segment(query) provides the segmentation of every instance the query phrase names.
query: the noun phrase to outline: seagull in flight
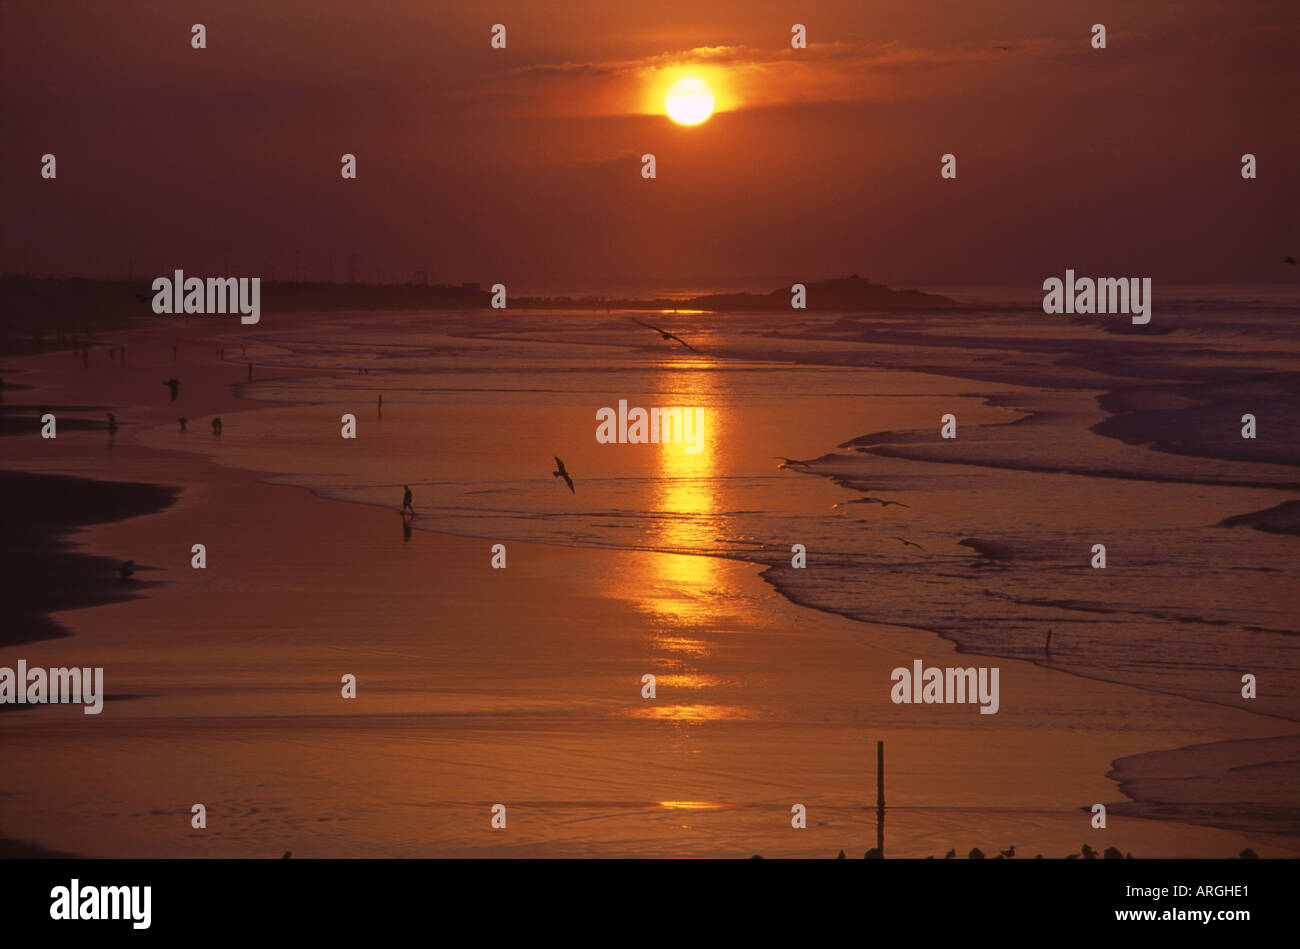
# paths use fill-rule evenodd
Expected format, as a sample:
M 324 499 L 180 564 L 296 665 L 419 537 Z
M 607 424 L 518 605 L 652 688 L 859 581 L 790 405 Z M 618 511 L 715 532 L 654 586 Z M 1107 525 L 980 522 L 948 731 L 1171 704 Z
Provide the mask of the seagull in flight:
M 572 493 L 576 494 L 572 478 L 566 469 L 563 461 L 558 456 L 554 456 L 559 469 L 553 472 L 554 477 L 563 479 Z
M 660 328 L 634 318 L 632 318 L 632 322 L 658 332 L 665 341 L 676 341 L 693 352 L 700 352 L 688 343 L 679 337 Z
M 911 507 L 903 502 L 890 501 L 869 496 L 842 502 L 838 502 L 832 506 L 835 508 L 851 504 L 864 503 L 877 503 L 884 507 L 892 505 L 906 507 Z
M 915 547 L 923 551 L 927 550 L 923 546 L 917 543 L 909 541 L 903 538 L 899 537 L 895 537 L 894 539 L 899 541 L 905 545 Z

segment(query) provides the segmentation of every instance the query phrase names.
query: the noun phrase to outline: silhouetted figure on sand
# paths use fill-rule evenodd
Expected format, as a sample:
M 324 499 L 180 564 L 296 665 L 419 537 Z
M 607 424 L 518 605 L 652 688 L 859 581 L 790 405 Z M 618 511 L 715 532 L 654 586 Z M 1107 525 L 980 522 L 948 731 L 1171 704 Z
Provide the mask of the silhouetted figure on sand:
M 179 422 L 181 432 L 185 432 L 188 419 L 184 417 L 181 417 L 176 420 Z
M 404 515 L 408 512 L 413 516 L 415 512 L 412 505 L 413 496 L 409 486 L 404 485 L 404 492 L 401 510 Z
M 223 426 L 221 418 L 217 417 L 211 423 L 214 436 L 215 435 L 221 435 Z
M 115 434 L 118 428 L 118 427 L 114 413 L 106 413 L 108 421 L 108 431 L 111 435 Z
M 170 391 L 171 400 L 173 403 L 177 399 L 180 382 L 178 379 L 173 378 L 165 381 L 163 384 L 168 386 Z
M 404 542 L 410 542 L 412 528 L 409 519 L 403 517 L 402 521 L 403 539 Z

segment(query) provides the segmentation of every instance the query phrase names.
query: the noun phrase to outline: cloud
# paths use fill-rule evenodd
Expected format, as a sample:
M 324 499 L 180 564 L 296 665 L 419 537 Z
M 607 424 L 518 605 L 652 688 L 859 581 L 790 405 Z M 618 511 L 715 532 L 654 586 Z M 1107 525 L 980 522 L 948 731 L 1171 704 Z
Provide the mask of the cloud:
M 494 100 L 496 106 L 535 116 L 613 116 L 661 113 L 663 95 L 670 84 L 685 75 L 699 76 L 713 88 L 718 112 L 775 107 L 795 103 L 888 100 L 948 95 L 970 84 L 962 77 L 973 70 L 1004 69 L 1017 61 L 1063 56 L 1066 52 L 1059 40 L 1018 40 L 1014 50 L 999 50 L 993 45 L 941 48 L 910 46 L 896 42 L 811 44 L 807 49 L 762 49 L 741 45 L 692 48 L 621 61 L 540 63 L 511 69 L 487 84 L 451 95 L 463 101 Z

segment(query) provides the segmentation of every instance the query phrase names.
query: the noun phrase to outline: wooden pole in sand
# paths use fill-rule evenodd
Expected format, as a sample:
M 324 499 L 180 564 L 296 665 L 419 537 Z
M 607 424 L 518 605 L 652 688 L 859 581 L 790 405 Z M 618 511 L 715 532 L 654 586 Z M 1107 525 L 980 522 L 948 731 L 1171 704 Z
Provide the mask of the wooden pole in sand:
M 884 853 L 884 830 L 885 808 L 884 781 L 884 744 L 883 740 L 877 740 L 877 847 L 883 859 Z
M 884 786 L 884 741 L 877 741 L 877 807 L 882 809 L 885 805 Z

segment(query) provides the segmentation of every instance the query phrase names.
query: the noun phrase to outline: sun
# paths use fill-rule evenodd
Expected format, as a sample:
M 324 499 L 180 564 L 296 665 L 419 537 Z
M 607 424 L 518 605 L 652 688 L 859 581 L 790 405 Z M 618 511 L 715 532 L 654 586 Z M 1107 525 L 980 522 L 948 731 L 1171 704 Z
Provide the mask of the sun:
M 706 120 L 712 114 L 714 107 L 714 96 L 708 85 L 698 78 L 688 77 L 677 81 L 668 89 L 664 102 L 664 108 L 669 117 L 680 124 L 687 125 L 696 125 Z

